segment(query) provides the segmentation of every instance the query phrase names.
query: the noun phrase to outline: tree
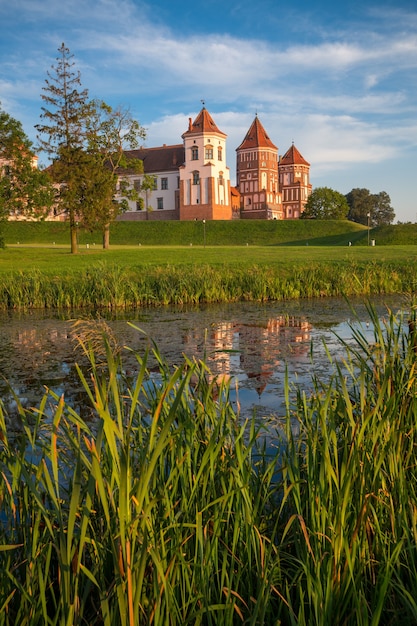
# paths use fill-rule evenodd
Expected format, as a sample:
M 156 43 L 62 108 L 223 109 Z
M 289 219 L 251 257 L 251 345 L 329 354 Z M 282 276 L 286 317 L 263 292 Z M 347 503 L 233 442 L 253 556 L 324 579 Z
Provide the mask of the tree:
M 63 42 L 60 48 L 56 66 L 52 66 L 53 73 L 47 71 L 46 85 L 43 89 L 42 99 L 45 103 L 41 116 L 45 123 L 37 125 L 40 149 L 46 152 L 53 161 L 51 173 L 58 190 L 57 204 L 67 213 L 69 219 L 71 243 L 71 253 L 77 252 L 77 235 L 78 223 L 82 209 L 83 186 L 79 187 L 80 179 L 79 173 L 85 166 L 86 119 L 89 115 L 88 96 L 88 90 L 78 90 L 81 85 L 80 72 L 73 69 L 74 64 L 69 50 Z
M 386 225 L 390 224 L 394 221 L 395 217 L 395 212 L 391 204 L 391 200 L 389 195 L 386 192 L 382 191 L 374 195 L 375 199 L 374 207 L 371 215 L 374 221 L 375 225 Z
M 102 180 L 101 195 L 101 204 L 97 202 L 91 203 L 88 211 L 84 211 L 84 223 L 88 228 L 100 226 L 103 233 L 103 248 L 109 248 L 110 224 L 120 213 L 128 208 L 128 200 L 138 200 L 138 192 L 130 183 L 128 174 L 138 174 L 143 173 L 143 162 L 127 152 L 138 148 L 140 140 L 145 139 L 146 135 L 145 131 L 137 121 L 133 119 L 129 111 L 121 107 L 114 109 L 102 101 L 95 100 L 91 104 L 91 108 L 87 123 L 88 149 L 97 167 L 95 177 Z
M 0 219 L 6 219 L 11 215 L 17 216 L 21 215 L 33 217 L 45 217 L 50 210 L 54 200 L 54 191 L 47 173 L 38 168 L 32 145 L 23 130 L 21 123 L 13 118 L 0 108 Z
M 323 220 L 340 219 L 346 219 L 349 209 L 346 199 L 344 195 L 328 187 L 319 187 L 313 190 L 306 203 L 305 208 L 301 216 L 302 219 L 319 219 Z
M 141 209 L 145 208 L 147 215 L 148 220 L 148 212 L 153 208 L 149 206 L 148 199 L 148 193 L 156 188 L 156 177 L 153 175 L 145 174 L 142 178 L 136 189 L 138 196 L 138 201 L 140 205 Z M 142 194 L 145 194 L 143 199 Z
M 109 248 L 110 224 L 122 210 L 127 209 L 127 200 L 135 195 L 136 191 L 129 188 L 124 172 L 143 172 L 143 165 L 140 160 L 127 157 L 125 150 L 137 148 L 141 139 L 145 138 L 145 132 L 125 109 L 113 109 L 102 101 L 89 101 L 87 90 L 78 90 L 81 85 L 80 73 L 73 70 L 72 56 L 63 43 L 53 74 L 49 73 L 42 97 L 48 106 L 42 109 L 42 117 L 47 123 L 38 126 L 40 145 L 53 159 L 51 170 L 54 180 L 59 190 L 59 204 L 69 217 L 71 237 L 71 252 L 77 252 L 77 231 L 79 223 L 89 229 L 100 227 L 103 232 L 103 248 Z M 116 195 L 124 199 L 118 203 Z
M 392 223 L 395 217 L 395 212 L 391 205 L 391 201 L 389 195 L 384 191 L 372 195 L 368 189 L 356 188 L 350 191 L 346 196 L 349 207 L 348 219 L 355 222 L 365 225 L 369 225 L 373 227 L 380 225 L 386 225 Z
M 348 220 L 365 225 L 368 225 L 368 214 L 372 213 L 373 201 L 370 192 L 366 189 L 354 188 L 345 196 L 349 206 Z

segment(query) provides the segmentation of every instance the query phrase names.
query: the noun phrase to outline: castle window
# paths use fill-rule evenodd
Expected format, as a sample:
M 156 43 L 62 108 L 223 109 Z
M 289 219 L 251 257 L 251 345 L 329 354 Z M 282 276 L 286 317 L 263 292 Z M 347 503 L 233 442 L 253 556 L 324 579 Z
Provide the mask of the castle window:
M 196 185 L 200 184 L 200 180 L 199 173 L 198 171 L 194 171 L 193 174 L 193 184 Z
M 168 188 L 168 178 L 161 178 L 161 190 L 167 190 Z
M 162 197 L 158 197 L 157 200 L 157 209 L 161 209 L 165 208 L 163 206 L 163 199 Z
M 222 149 L 220 146 L 218 149 L 218 160 L 221 161 L 222 161 Z
M 191 149 L 191 156 L 192 160 L 198 160 L 198 147 L 194 146 Z
M 205 148 L 205 159 L 210 160 L 214 159 L 213 158 L 213 148 L 210 146 Z

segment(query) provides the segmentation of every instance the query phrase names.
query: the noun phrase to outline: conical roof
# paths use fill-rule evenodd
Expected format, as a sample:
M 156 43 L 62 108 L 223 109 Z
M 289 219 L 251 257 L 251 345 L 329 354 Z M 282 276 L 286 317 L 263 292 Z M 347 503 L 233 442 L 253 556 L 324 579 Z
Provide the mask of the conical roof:
M 226 134 L 219 130 L 213 119 L 210 114 L 204 106 L 193 122 L 191 117 L 189 120 L 189 125 L 188 130 L 181 136 L 183 137 L 187 135 L 193 134 L 210 133 L 214 133 L 226 136 Z
M 300 164 L 309 166 L 310 164 L 304 158 L 294 144 L 293 144 L 281 158 L 279 163 L 283 165 L 296 165 L 294 164 L 300 165 Z
M 271 141 L 262 124 L 257 116 L 256 116 L 243 141 L 237 149 L 238 150 L 254 148 L 269 148 L 277 150 L 277 146 Z

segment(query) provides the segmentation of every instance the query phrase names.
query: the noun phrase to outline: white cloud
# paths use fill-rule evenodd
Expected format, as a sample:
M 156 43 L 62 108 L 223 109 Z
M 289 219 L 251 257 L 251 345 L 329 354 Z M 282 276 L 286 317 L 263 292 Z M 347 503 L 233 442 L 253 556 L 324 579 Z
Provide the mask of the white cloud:
M 27 132 L 38 122 L 42 104 L 40 96 L 48 68 L 56 62 L 57 50 L 63 40 L 74 55 L 74 61 L 91 96 L 100 98 L 115 106 L 123 104 L 148 128 L 148 146 L 180 142 L 190 116 L 196 116 L 202 97 L 220 128 L 228 134 L 229 168 L 235 170 L 235 149 L 243 139 L 256 112 L 282 154 L 294 140 L 318 177 L 358 166 L 358 171 L 384 163 L 389 177 L 398 161 L 404 160 L 404 151 L 417 150 L 417 132 L 415 118 L 417 86 L 413 77 L 417 69 L 417 11 L 366 4 L 347 20 L 348 12 L 342 10 L 338 24 L 327 21 L 332 18 L 313 5 L 291 6 L 282 11 L 271 38 L 255 38 L 237 1 L 225 7 L 224 16 L 234 14 L 228 32 L 223 19 L 221 32 L 203 32 L 203 26 L 183 32 L 181 22 L 164 2 L 148 3 L 138 0 L 67 0 L 15 0 L 9 3 L 0 2 L 0 22 L 7 36 L 0 44 L 0 98 L 5 109 L 22 121 Z M 274 0 L 260 0 L 263 8 L 272 11 L 271 20 L 277 17 Z M 210 11 L 216 11 L 218 0 L 210 0 Z M 208 11 L 196 5 L 193 11 Z M 178 16 L 184 7 L 178 6 Z

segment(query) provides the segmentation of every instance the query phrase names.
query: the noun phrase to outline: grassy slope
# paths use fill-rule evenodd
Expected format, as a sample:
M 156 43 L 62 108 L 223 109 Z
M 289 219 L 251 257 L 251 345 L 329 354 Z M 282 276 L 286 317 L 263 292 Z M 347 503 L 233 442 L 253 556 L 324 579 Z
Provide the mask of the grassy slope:
M 283 221 L 238 220 L 228 222 L 220 221 L 206 222 L 206 245 L 258 245 L 262 246 L 281 245 L 347 245 L 350 240 L 353 244 L 367 244 L 368 230 L 362 226 L 348 221 Z M 205 239 L 202 221 L 181 222 L 165 221 L 163 222 L 116 222 L 111 227 L 111 245 L 202 245 Z M 1 228 L 6 244 L 27 243 L 67 244 L 69 240 L 69 227 L 67 223 L 47 222 L 42 223 L 20 222 L 7 222 Z M 79 237 L 80 244 L 101 244 L 101 235 L 80 230 Z
M 220 221 L 206 222 L 206 245 L 257 245 L 261 246 L 282 245 L 306 245 L 331 246 L 338 245 L 347 246 L 350 240 L 354 245 L 368 245 L 368 231 L 366 227 L 347 221 L 317 221 L 309 220 L 285 221 L 238 220 L 228 222 Z M 181 222 L 163 221 L 161 222 L 115 222 L 111 228 L 111 245 L 202 245 L 205 239 L 202 221 Z M 27 243 L 67 244 L 69 240 L 69 225 L 61 222 L 34 223 L 30 222 L 8 222 L 1 226 L 6 244 Z M 370 239 L 375 239 L 377 245 L 409 245 L 417 244 L 417 224 L 402 224 L 375 228 L 369 232 Z M 81 229 L 79 235 L 80 244 L 101 244 L 101 236 L 100 232 L 90 233 Z

